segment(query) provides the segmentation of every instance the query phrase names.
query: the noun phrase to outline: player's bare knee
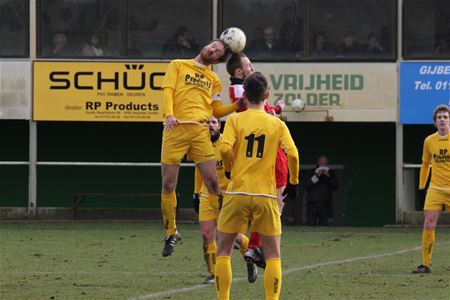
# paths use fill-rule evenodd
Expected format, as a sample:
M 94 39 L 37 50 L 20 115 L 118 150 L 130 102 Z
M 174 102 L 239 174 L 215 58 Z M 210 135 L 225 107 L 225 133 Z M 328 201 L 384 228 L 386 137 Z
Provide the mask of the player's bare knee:
M 220 194 L 220 188 L 217 179 L 214 177 L 212 177 L 205 180 L 205 184 L 207 187 L 209 193 L 217 195 Z
M 164 180 L 163 181 L 162 188 L 162 192 L 165 193 L 172 193 L 175 189 L 175 182 L 174 180 L 166 179 Z
M 203 242 L 206 244 L 213 242 L 214 238 L 214 231 L 209 229 L 203 229 L 201 233 Z
M 436 220 L 432 219 L 425 219 L 424 225 L 424 229 L 427 230 L 434 230 L 436 226 Z

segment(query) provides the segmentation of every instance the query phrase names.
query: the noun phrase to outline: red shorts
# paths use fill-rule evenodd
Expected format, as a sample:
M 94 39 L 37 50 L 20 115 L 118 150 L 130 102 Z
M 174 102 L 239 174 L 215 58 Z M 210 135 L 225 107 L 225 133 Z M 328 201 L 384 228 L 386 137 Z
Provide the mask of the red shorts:
M 282 149 L 278 147 L 278 152 L 277 152 L 275 168 L 276 184 L 276 188 L 279 188 L 287 185 L 288 173 L 287 159 L 286 155 Z

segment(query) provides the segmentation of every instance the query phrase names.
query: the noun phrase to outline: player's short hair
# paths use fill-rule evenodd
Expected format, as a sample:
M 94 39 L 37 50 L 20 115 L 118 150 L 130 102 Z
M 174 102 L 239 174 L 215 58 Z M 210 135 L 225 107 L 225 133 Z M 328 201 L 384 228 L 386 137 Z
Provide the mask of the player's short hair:
M 439 105 L 434 109 L 433 114 L 433 121 L 436 122 L 437 113 L 444 111 L 448 112 L 449 116 L 450 114 L 450 107 L 448 105 L 442 104 L 440 105 Z
M 241 68 L 242 68 L 242 58 L 247 57 L 243 52 L 239 52 L 241 53 L 235 53 L 231 54 L 226 64 L 226 69 L 230 76 L 234 76 L 236 69 Z
M 267 80 L 264 75 L 260 72 L 256 71 L 247 76 L 244 82 L 244 89 L 246 97 L 249 102 L 253 104 L 259 104 L 265 100 L 265 93 L 267 89 L 268 84 Z

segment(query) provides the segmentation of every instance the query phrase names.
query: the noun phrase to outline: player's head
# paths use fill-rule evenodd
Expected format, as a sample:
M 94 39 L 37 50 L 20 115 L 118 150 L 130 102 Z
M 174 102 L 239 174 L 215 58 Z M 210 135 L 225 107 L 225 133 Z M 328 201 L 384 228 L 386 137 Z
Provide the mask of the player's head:
M 450 125 L 450 107 L 444 104 L 440 105 L 439 105 L 434 109 L 433 114 L 433 119 L 435 127 L 439 129 L 445 129 L 449 127 Z
M 268 84 L 267 80 L 261 72 L 256 71 L 247 76 L 244 82 L 244 91 L 247 99 L 250 103 L 255 104 L 259 104 L 263 102 L 268 96 Z
M 229 75 L 237 78 L 244 79 L 251 73 L 255 70 L 254 69 L 249 58 L 242 52 L 238 53 L 233 53 L 228 60 L 226 65 L 227 71 Z
M 221 125 L 220 120 L 213 116 L 212 116 L 208 119 L 207 123 L 211 137 L 211 139 L 213 142 L 217 140 L 217 139 L 220 135 L 220 131 Z
M 231 53 L 229 46 L 219 39 L 216 39 L 209 43 L 205 46 L 202 49 L 199 55 L 203 63 L 207 65 L 214 64 L 215 64 L 226 61 Z

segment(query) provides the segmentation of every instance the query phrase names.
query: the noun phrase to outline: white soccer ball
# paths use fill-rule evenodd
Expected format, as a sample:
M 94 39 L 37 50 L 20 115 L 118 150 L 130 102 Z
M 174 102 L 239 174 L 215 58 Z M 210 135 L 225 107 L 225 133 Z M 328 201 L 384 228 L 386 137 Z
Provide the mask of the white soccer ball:
M 240 29 L 236 27 L 231 27 L 226 29 L 221 33 L 221 34 L 219 38 L 225 42 L 230 48 L 233 53 L 237 53 L 241 52 L 245 48 L 246 42 L 246 36 L 244 32 Z
M 303 100 L 299 99 L 294 99 L 291 103 L 291 107 L 296 111 L 300 111 L 304 109 L 305 107 L 305 102 Z

